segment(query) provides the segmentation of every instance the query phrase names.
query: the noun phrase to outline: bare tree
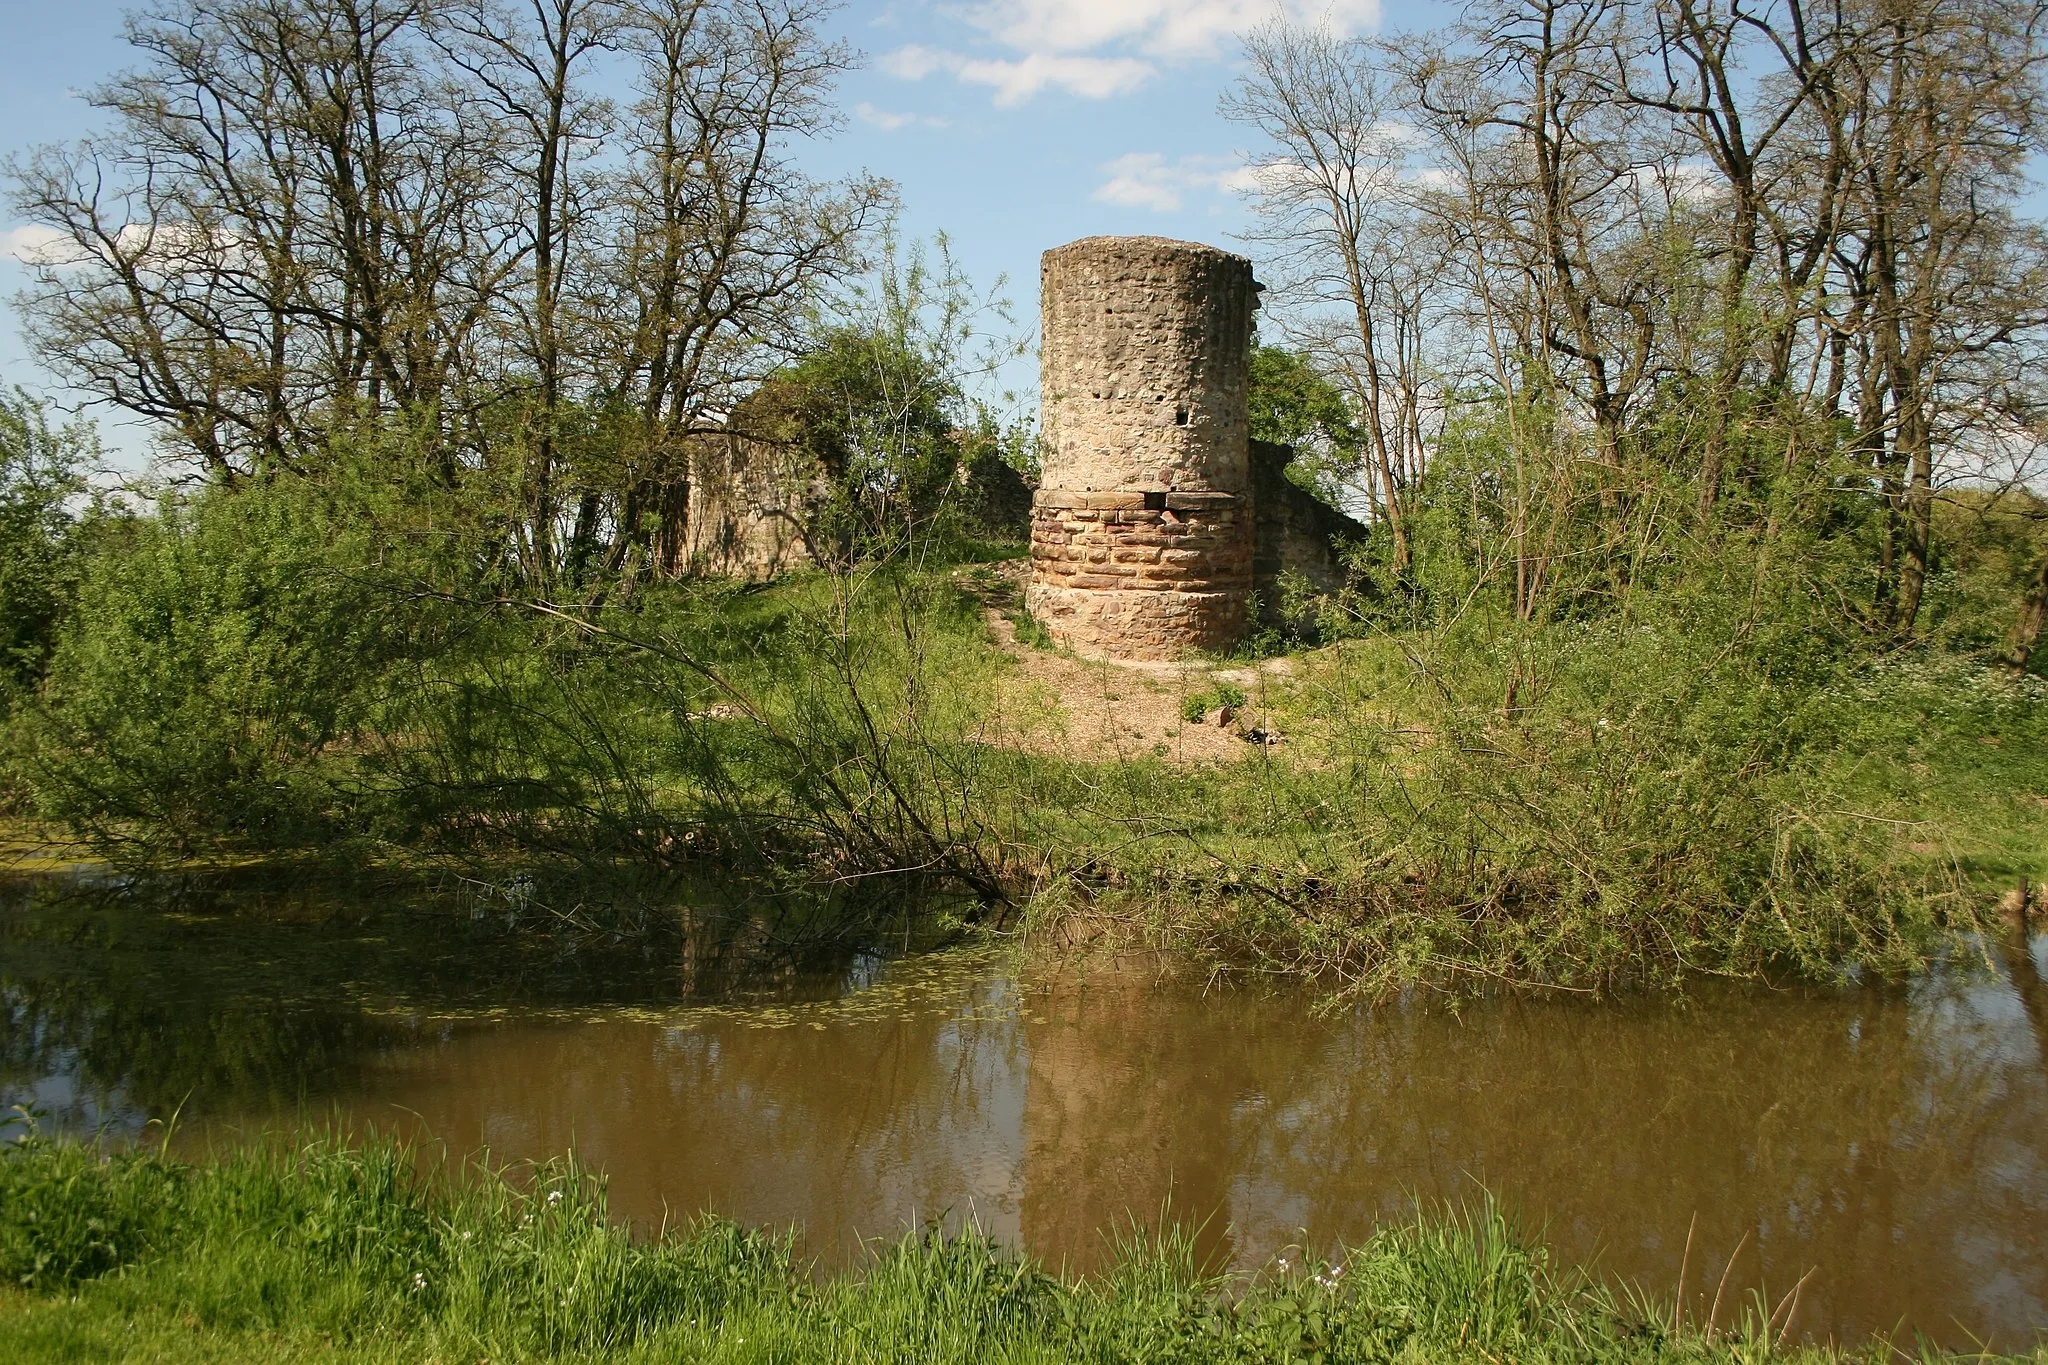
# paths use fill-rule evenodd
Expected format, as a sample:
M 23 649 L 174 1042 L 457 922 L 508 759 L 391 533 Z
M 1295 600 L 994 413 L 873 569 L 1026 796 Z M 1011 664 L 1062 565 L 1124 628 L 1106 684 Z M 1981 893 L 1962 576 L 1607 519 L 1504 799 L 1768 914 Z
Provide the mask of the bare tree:
M 518 481 L 528 496 L 522 546 L 529 580 L 546 589 L 555 579 L 559 440 L 565 394 L 564 296 L 567 279 L 598 246 L 597 233 L 586 230 L 602 219 L 602 186 L 595 167 L 611 125 L 609 104 L 582 92 L 579 79 L 589 58 L 617 40 L 622 15 L 617 0 L 463 0 L 450 6 L 435 36 L 461 76 L 466 126 L 496 126 L 506 164 L 499 168 L 521 220 L 519 245 L 526 277 L 523 307 L 508 290 L 507 308 L 517 315 L 521 368 L 533 387 L 520 424 L 523 468 Z
M 17 210 L 53 234 L 27 302 L 31 338 L 45 358 L 83 387 L 166 425 L 176 444 L 221 478 L 286 466 L 317 444 L 316 428 L 398 412 L 424 413 L 447 401 L 466 368 L 511 246 L 493 215 L 489 130 L 462 132 L 419 48 L 426 15 L 418 4 L 367 0 L 204 0 L 196 6 L 135 17 L 128 31 L 146 66 L 99 89 L 92 101 L 112 118 L 112 130 L 73 149 L 45 149 L 13 169 Z
M 1617 85 L 1624 98 L 1671 116 L 1716 176 L 1705 189 L 1716 211 L 1697 220 L 1699 246 L 1716 264 L 1718 354 L 1714 358 L 1698 489 L 1698 511 L 1709 515 L 1721 494 L 1739 395 L 1762 365 L 1764 392 L 1774 400 L 1787 384 L 1799 322 L 1809 314 L 1809 289 L 1835 238 L 1848 157 L 1835 120 L 1802 118 L 1810 105 L 1832 92 L 1838 29 L 1817 30 L 1802 0 L 1767 0 L 1761 7 L 1736 0 L 1679 0 L 1641 7 L 1638 22 L 1620 35 L 1615 48 Z M 1777 289 L 1771 294 L 1754 288 L 1754 272 L 1767 248 L 1777 266 Z M 1816 125 L 1826 134 L 1822 156 L 1800 135 Z M 1758 74 L 1747 59 L 1763 52 L 1768 69 Z M 1769 338 L 1768 355 L 1758 355 L 1759 337 Z
M 1880 428 L 1863 436 L 1876 450 L 1896 553 L 1896 579 L 1887 574 L 1880 587 L 1884 620 L 1895 629 L 1910 630 L 1918 613 L 1930 564 L 1937 439 L 1946 386 L 1962 358 L 2013 340 L 2039 312 L 2003 287 L 2012 205 L 2040 125 L 2041 26 L 2048 8 L 2030 0 L 1974 0 L 1968 5 L 1921 4 L 1874 7 L 1846 76 L 1856 96 L 1848 133 L 1855 157 L 1845 253 L 1854 253 L 1872 374 L 1865 382 L 1881 399 Z
M 1372 476 L 1367 485 L 1375 514 L 1390 530 L 1396 570 L 1406 570 L 1410 559 L 1408 529 L 1426 450 L 1424 430 L 1442 409 L 1430 388 L 1424 317 L 1438 256 L 1438 239 L 1413 208 L 1406 176 L 1412 130 L 1396 120 L 1366 43 L 1274 23 L 1244 40 L 1248 71 L 1221 103 L 1225 116 L 1263 135 L 1267 145 L 1254 161 L 1260 224 L 1252 239 L 1267 249 L 1275 302 L 1292 306 L 1291 339 L 1307 348 L 1324 368 L 1343 379 L 1361 416 Z
M 769 369 L 800 349 L 806 314 L 825 288 L 859 266 L 866 234 L 888 215 L 894 188 L 869 176 L 823 185 L 801 174 L 788 159 L 791 141 L 822 135 L 837 125 L 828 91 L 853 54 L 817 36 L 825 6 L 800 0 L 649 0 L 630 11 L 623 34 L 638 62 L 628 168 L 622 178 L 619 232 L 604 299 L 588 306 L 624 322 L 603 339 L 609 391 L 634 420 L 604 564 L 615 572 L 635 546 L 646 552 L 656 532 L 667 545 L 680 544 L 692 434 L 719 427 L 743 393 Z M 578 536 L 593 541 L 602 515 L 587 491 Z
M 492 542 L 477 560 L 549 593 L 561 578 L 619 569 L 660 523 L 675 543 L 690 439 L 798 346 L 802 320 L 824 286 L 859 266 L 865 234 L 887 213 L 890 187 L 867 176 L 820 184 L 796 168 L 792 146 L 836 127 L 829 90 L 853 56 L 819 32 L 826 6 L 810 0 L 198 0 L 130 23 L 142 65 L 96 94 L 110 131 L 73 149 L 46 149 L 11 168 L 17 207 L 52 236 L 25 303 L 40 354 L 80 386 L 159 423 L 170 447 L 222 481 L 306 467 L 344 447 L 419 464 Z M 600 62 L 630 62 L 639 98 L 623 122 L 591 84 Z
M 1278 25 L 1246 40 L 1247 73 L 1225 110 L 1261 134 L 1258 238 L 1294 289 L 1275 298 L 1298 335 L 1328 337 L 1334 303 L 1347 304 L 1342 336 L 1363 361 L 1357 403 L 1371 430 L 1393 432 L 1382 407 L 1401 352 L 1371 343 L 1419 322 L 1421 354 L 1450 354 L 1449 332 L 1479 340 L 1487 365 L 1455 372 L 1437 361 L 1423 408 L 1456 413 L 1454 394 L 1487 405 L 1506 433 L 1505 465 L 1472 487 L 1505 534 L 1517 613 L 1528 615 L 1563 563 L 1581 564 L 1583 589 L 1623 593 L 1674 505 L 1690 505 L 1693 524 L 1740 536 L 1757 507 L 1766 544 L 1782 532 L 1788 475 L 1809 508 L 1862 497 L 1880 526 L 1867 621 L 1882 631 L 1911 631 L 1932 565 L 1933 505 L 1943 478 L 2023 425 L 2014 380 L 2042 350 L 2042 232 L 2019 217 L 2022 167 L 2039 137 L 2042 0 L 1847 0 L 1815 10 L 1809 0 L 1485 0 L 1448 28 L 1374 44 Z M 1399 501 L 1383 512 L 1400 562 L 1414 553 Z M 1425 260 L 1429 285 L 1418 300 L 1403 295 L 1400 265 Z M 1400 482 L 1391 441 L 1374 444 L 1384 489 Z M 1426 471 L 1434 454 L 1425 438 L 1407 467 Z

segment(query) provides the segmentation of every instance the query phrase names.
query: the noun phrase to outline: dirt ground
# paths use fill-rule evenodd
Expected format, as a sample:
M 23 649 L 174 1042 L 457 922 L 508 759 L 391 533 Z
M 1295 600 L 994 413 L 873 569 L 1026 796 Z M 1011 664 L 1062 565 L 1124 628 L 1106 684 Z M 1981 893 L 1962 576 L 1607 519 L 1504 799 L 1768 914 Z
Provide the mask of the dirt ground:
M 1256 667 L 1222 668 L 1200 663 L 1117 662 L 1088 660 L 1019 642 L 1014 623 L 993 609 L 987 615 L 992 632 L 1017 663 L 1003 679 L 993 712 L 1000 724 L 991 741 L 1033 752 L 1096 762 L 1155 755 L 1170 762 L 1192 765 L 1238 761 L 1280 737 L 1265 734 L 1258 702 L 1263 690 L 1289 671 L 1289 659 L 1272 659 Z M 1212 700 L 1199 724 L 1185 720 L 1184 706 L 1190 694 L 1213 694 L 1219 683 L 1233 683 L 1247 695 L 1248 706 L 1228 716 Z

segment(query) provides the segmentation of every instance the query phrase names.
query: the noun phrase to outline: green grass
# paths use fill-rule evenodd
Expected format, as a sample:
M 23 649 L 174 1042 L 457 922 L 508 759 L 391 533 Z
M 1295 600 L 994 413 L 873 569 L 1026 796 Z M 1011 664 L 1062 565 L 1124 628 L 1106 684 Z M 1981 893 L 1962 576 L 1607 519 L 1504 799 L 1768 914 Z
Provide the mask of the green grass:
M 1635 613 L 1535 625 L 1473 611 L 1450 623 L 1378 630 L 1294 656 L 1290 673 L 1192 686 L 1185 715 L 1228 706 L 1285 742 L 1247 747 L 1245 761 L 1190 769 L 1153 754 L 1089 763 L 1027 751 L 1014 734 L 1042 718 L 1010 683 L 1023 664 L 991 638 L 984 612 L 1015 606 L 1012 578 L 978 562 L 802 574 L 765 586 L 695 583 L 651 587 L 589 628 L 530 613 L 493 615 L 374 705 L 360 734 L 301 759 L 219 764 L 236 777 L 218 792 L 157 799 L 183 782 L 152 739 L 119 764 L 99 730 L 46 766 L 65 801 L 99 802 L 83 829 L 116 828 L 129 847 L 159 857 L 236 823 L 207 803 L 306 804 L 263 828 L 317 832 L 309 845 L 361 856 L 546 864 L 577 876 L 644 870 L 649 886 L 705 869 L 750 892 L 873 890 L 899 905 L 935 889 L 931 904 L 1005 903 L 994 915 L 1051 929 L 1084 916 L 1119 940 L 1175 948 L 1209 965 L 1315 975 L 1343 993 L 1382 994 L 1422 982 L 1612 988 L 1680 982 L 1695 972 L 1828 978 L 1851 967 L 1904 976 L 1982 926 L 2000 891 L 2048 879 L 2048 685 L 1930 647 L 1901 657 L 1816 639 L 1801 625 L 1733 622 L 1720 595 L 1649 600 Z M 179 831 L 165 826 L 196 801 L 214 813 Z
M 232 1153 L 202 1165 L 31 1139 L 0 1157 L 0 1361 L 656 1361 L 1742 1361 L 1843 1359 L 1836 1352 L 1785 1344 L 1771 1304 L 1730 1305 L 1718 1323 L 1674 1322 L 1670 1308 L 1557 1265 L 1491 1208 L 1392 1226 L 1327 1262 L 1274 1264 L 1252 1277 L 1203 1274 L 1183 1236 L 1128 1237 L 1109 1272 L 1081 1281 L 1060 1278 L 976 1233 L 915 1235 L 875 1247 L 858 1269 L 817 1277 L 795 1258 L 790 1241 L 710 1219 L 637 1237 L 607 1220 L 601 1184 L 567 1161 L 505 1171 L 441 1165 L 388 1141 L 355 1147 L 320 1139 Z M 1884 1343 L 1863 1343 L 1857 1358 L 1889 1358 Z
M 1471 990 L 1506 982 L 1599 989 L 1683 981 L 1696 972 L 1827 979 L 1851 967 L 1904 977 L 1987 923 L 1999 892 L 2048 875 L 2048 685 L 1950 655 L 1816 661 L 1732 650 L 1667 627 L 1586 626 L 1382 634 L 1299 656 L 1287 677 L 1262 677 L 1250 704 L 1287 742 L 1199 773 L 1145 760 L 1101 768 L 1056 803 L 1062 819 L 1047 835 L 1074 871 L 1041 895 L 1038 922 L 1081 919 L 1113 941 L 1182 949 L 1210 963 L 1317 976 L 1341 992 L 1376 995 L 1424 982 Z

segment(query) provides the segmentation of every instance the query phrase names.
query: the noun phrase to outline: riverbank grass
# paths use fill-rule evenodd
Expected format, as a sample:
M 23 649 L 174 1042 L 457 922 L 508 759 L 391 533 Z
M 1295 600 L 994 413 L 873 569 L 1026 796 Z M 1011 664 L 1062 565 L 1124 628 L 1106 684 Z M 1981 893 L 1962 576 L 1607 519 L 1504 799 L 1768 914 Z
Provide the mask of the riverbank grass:
M 839 1275 L 810 1275 L 790 1240 L 710 1218 L 637 1237 L 608 1220 L 601 1183 L 568 1161 L 505 1170 L 434 1163 L 392 1141 L 350 1146 L 325 1138 L 237 1151 L 200 1164 L 32 1138 L 0 1154 L 0 1361 L 974 1361 L 1826 1361 L 1850 1357 L 1784 1340 L 1792 1302 L 1724 1307 L 1718 1323 L 1675 1322 L 1670 1308 L 1561 1267 L 1492 1209 L 1395 1225 L 1328 1261 L 1277 1262 L 1255 1277 L 1217 1277 L 1197 1267 L 1190 1240 L 1174 1235 L 1126 1237 L 1111 1271 L 1082 1281 L 1058 1277 L 975 1232 L 913 1235 L 874 1247 L 865 1265 Z M 1891 1347 L 1872 1342 L 1854 1358 L 1891 1358 Z
M 1476 608 L 1449 621 L 1329 615 L 1324 644 L 1269 658 L 1213 659 L 1151 672 L 1087 665 L 1009 640 L 992 623 L 1019 615 L 1014 569 L 979 561 L 797 575 L 768 585 L 660 584 L 584 619 L 511 608 L 477 618 L 430 656 L 376 682 L 307 664 L 360 711 L 340 731 L 297 715 L 303 689 L 284 689 L 258 725 L 221 671 L 179 664 L 154 685 L 125 665 L 65 672 L 2 725 L 0 786 L 113 861 L 145 866 L 258 857 L 458 866 L 479 879 L 637 877 L 651 893 L 709 870 L 749 895 L 825 889 L 838 899 L 976 906 L 963 917 L 1188 953 L 1205 967 L 1315 976 L 1337 994 L 1380 996 L 1418 984 L 1603 990 L 1680 982 L 1697 973 L 1827 980 L 1855 970 L 1902 978 L 1988 926 L 2001 895 L 2048 878 L 2048 681 L 1932 646 L 1901 653 L 1821 639 L 1800 620 L 1751 619 L 1736 593 L 1668 594 L 1606 616 L 1536 624 Z M 1171 719 L 1133 724 L 1139 690 Z

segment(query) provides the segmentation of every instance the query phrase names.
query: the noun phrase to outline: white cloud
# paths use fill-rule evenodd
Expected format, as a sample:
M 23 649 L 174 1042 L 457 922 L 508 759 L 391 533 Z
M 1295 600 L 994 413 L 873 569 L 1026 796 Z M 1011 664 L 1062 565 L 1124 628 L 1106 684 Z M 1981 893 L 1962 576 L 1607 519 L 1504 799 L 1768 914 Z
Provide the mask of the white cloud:
M 878 64 L 884 72 L 906 80 L 916 81 L 961 60 L 956 55 L 914 44 L 910 44 L 883 55 Z
M 1129 58 L 1105 58 L 1032 53 L 1016 61 L 974 60 L 964 61 L 955 72 L 962 81 L 994 87 L 994 103 L 1010 108 L 1020 104 L 1047 87 L 1055 87 L 1084 98 L 1101 99 L 1133 91 L 1154 73 L 1151 63 Z
M 884 111 L 866 102 L 859 102 L 853 111 L 861 120 L 886 131 L 895 131 L 917 122 L 917 116 L 913 114 Z
M 0 254 L 24 265 L 60 264 L 76 253 L 62 233 L 49 227 L 33 224 L 16 226 L 0 234 Z
M 1710 164 L 1698 161 L 1689 161 L 1659 169 L 1656 175 L 1657 184 L 1674 205 L 1697 208 L 1705 207 L 1721 200 L 1727 192 L 1727 185 L 1719 171 Z
M 943 118 L 880 109 L 870 103 L 864 101 L 855 105 L 854 114 L 863 121 L 883 130 L 893 132 L 912 125 L 919 125 L 932 128 L 943 128 L 949 126 L 949 121 Z
M 1248 193 L 1257 191 L 1262 187 L 1263 179 L 1260 168 L 1249 165 L 1242 165 L 1220 172 L 1215 179 L 1216 187 L 1228 193 Z
M 997 105 L 1015 106 L 1050 88 L 1093 100 L 1131 93 L 1156 73 L 1156 63 L 1209 59 L 1220 56 L 1234 36 L 1279 17 L 1344 33 L 1378 26 L 1380 0 L 984 0 L 953 12 L 990 39 L 1017 54 L 1013 57 L 982 57 L 912 43 L 881 58 L 882 71 L 912 81 L 943 71 L 964 82 L 991 87 Z
M 1134 90 L 1155 72 L 1151 63 L 1131 58 L 1110 58 L 1032 53 L 1015 60 L 973 58 L 957 52 L 910 45 L 885 55 L 879 63 L 883 70 L 902 79 L 919 80 L 936 71 L 946 71 L 965 83 L 989 86 L 995 91 L 994 101 L 998 106 L 1015 107 L 1046 88 L 1056 88 L 1084 98 L 1100 99 Z
M 1092 195 L 1095 200 L 1121 206 L 1147 208 L 1162 212 L 1172 212 L 1182 205 L 1181 188 L 1175 175 L 1165 166 L 1163 157 L 1156 153 L 1130 153 L 1100 167 L 1110 176 Z
M 1182 208 L 1187 194 L 1201 192 L 1233 192 L 1255 186 L 1259 172 L 1254 168 L 1232 164 L 1221 158 L 1189 155 L 1171 163 L 1158 153 L 1129 153 L 1099 167 L 1108 177 L 1091 196 L 1099 202 L 1171 213 Z
M 240 269 L 248 266 L 252 258 L 235 235 L 224 233 L 208 236 L 187 224 L 172 222 L 154 225 L 133 222 L 116 229 L 112 248 L 96 241 L 83 245 L 62 232 L 44 225 L 25 224 L 0 232 L 0 254 L 28 266 L 64 269 L 79 267 L 96 260 L 108 261 L 116 251 L 131 265 L 159 273 L 196 267 L 215 269 Z
M 965 13 L 971 23 L 1014 48 L 1029 53 L 1083 52 L 1112 43 L 1129 45 L 1148 55 L 1176 59 L 1214 57 L 1231 37 L 1278 17 L 1346 32 L 1378 26 L 1380 0 L 985 0 Z

